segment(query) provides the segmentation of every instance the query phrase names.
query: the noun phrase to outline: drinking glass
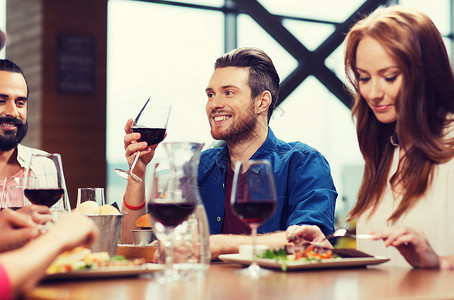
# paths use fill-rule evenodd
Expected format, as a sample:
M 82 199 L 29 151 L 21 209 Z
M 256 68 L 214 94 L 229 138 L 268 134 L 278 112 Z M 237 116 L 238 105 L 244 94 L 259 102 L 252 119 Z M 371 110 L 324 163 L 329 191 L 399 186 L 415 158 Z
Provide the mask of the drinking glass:
M 87 201 L 93 201 L 97 203 L 100 207 L 104 205 L 105 205 L 105 203 L 104 188 L 78 188 L 78 192 L 77 203 L 76 207 L 77 207 L 82 203 L 83 203 Z
M 70 207 L 69 200 L 66 193 L 66 188 L 61 160 L 60 154 L 32 154 L 29 167 L 26 171 L 24 186 L 24 194 L 31 203 L 39 205 L 44 205 L 49 207 L 55 220 L 62 211 L 70 211 Z M 33 165 L 33 171 L 31 168 Z
M 151 217 L 152 227 L 156 237 L 164 247 L 165 251 L 165 269 L 164 276 L 160 278 L 161 281 L 170 282 L 179 279 L 178 273 L 173 267 L 173 255 L 172 242 L 174 234 L 174 229 L 188 218 L 194 211 L 197 204 L 197 199 L 195 196 L 195 189 L 192 183 L 192 177 L 182 168 L 177 168 L 167 159 L 162 159 L 153 166 L 152 177 L 151 195 L 147 200 L 147 207 Z
M 181 174 L 185 173 L 185 183 L 188 189 L 192 189 L 194 191 L 191 195 L 197 203 L 194 213 L 190 215 L 187 219 L 175 228 L 172 241 L 173 257 L 173 268 L 177 270 L 182 280 L 188 280 L 194 276 L 208 269 L 210 263 L 211 255 L 209 247 L 209 227 L 205 209 L 199 194 L 197 186 L 197 173 L 199 165 L 199 159 L 204 144 L 192 142 L 166 142 L 161 145 L 166 151 L 168 158 L 172 164 L 173 168 Z
M 8 177 L 4 179 L 2 190 L 1 204 L 1 208 L 8 208 L 14 210 L 16 210 L 22 207 L 26 204 L 24 200 L 23 185 L 23 177 Z
M 240 273 L 256 279 L 271 272 L 263 269 L 258 266 L 255 246 L 256 242 L 257 228 L 273 215 L 276 209 L 277 203 L 277 198 L 273 170 L 269 161 L 265 160 L 250 160 L 245 162 L 237 162 L 235 166 L 235 171 L 233 179 L 231 197 L 231 204 L 233 212 L 238 216 L 240 220 L 251 228 L 252 234 L 252 262 L 250 266 L 240 271 Z
M 138 140 L 139 143 L 145 141 L 150 146 L 160 143 L 164 139 L 166 131 L 168 119 L 170 114 L 171 105 L 165 101 L 156 99 L 152 99 L 150 97 L 139 112 L 133 123 L 131 131 L 135 133 L 137 132 L 141 134 L 141 136 Z M 137 151 L 129 170 L 117 169 L 113 171 L 118 175 L 128 180 L 131 179 L 137 182 L 142 182 L 141 178 L 133 173 L 134 168 L 140 155 L 140 151 Z

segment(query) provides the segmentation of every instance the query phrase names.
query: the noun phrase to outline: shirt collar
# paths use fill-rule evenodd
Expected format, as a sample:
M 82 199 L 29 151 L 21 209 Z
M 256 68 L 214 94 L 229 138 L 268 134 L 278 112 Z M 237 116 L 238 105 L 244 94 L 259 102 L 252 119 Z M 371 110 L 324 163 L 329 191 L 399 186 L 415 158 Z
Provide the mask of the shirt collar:
M 28 149 L 20 144 L 17 147 L 17 160 L 21 167 L 25 168 L 27 163 L 28 163 L 29 158 L 31 155 L 30 151 L 28 151 Z
M 256 152 L 252 155 L 251 159 L 263 159 L 268 160 L 271 158 L 272 154 L 275 150 L 277 145 L 277 139 L 274 134 L 270 127 L 268 125 L 268 135 L 265 141 L 264 142 Z
M 266 139 L 256 152 L 252 155 L 251 159 L 262 159 L 269 160 L 276 147 L 277 143 L 277 139 L 274 134 L 270 127 L 268 125 L 268 134 Z M 227 164 L 229 160 L 228 149 L 226 144 L 222 149 L 219 155 L 216 159 L 216 165 L 225 170 L 227 168 Z

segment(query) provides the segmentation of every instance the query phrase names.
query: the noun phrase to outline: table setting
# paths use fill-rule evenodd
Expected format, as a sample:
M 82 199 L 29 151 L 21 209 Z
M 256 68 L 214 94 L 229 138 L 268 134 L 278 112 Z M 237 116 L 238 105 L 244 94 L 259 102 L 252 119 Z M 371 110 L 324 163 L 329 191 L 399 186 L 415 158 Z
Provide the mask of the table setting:
M 119 243 L 123 215 L 116 206 L 106 203 L 103 188 L 79 187 L 76 210 L 86 215 L 95 222 L 100 232 L 98 240 L 89 249 L 80 247 L 63 253 L 52 263 L 38 285 L 23 295 L 23 299 L 244 299 L 260 300 L 275 299 L 388 299 L 423 299 L 454 298 L 451 288 L 454 271 L 418 270 L 385 266 L 389 258 L 372 256 L 354 249 L 338 248 L 324 248 L 309 244 L 300 247 L 293 241 L 280 249 L 273 249 L 256 243 L 257 228 L 273 216 L 277 205 L 277 199 L 272 167 L 267 160 L 252 160 L 236 163 L 233 178 L 230 206 L 234 214 L 251 229 L 250 243 L 240 246 L 238 253 L 223 254 L 211 262 L 210 237 L 206 213 L 197 188 L 197 172 L 199 159 L 204 144 L 191 142 L 162 142 L 166 155 L 151 165 L 150 191 L 146 197 L 147 212 L 136 220 L 136 229 L 131 230 L 132 244 Z M 46 180 L 26 176 L 24 183 L 19 184 L 26 199 L 32 203 L 48 205 L 56 218 L 63 211 L 70 212 L 59 154 L 37 157 L 48 170 Z M 149 98 L 136 116 L 133 126 L 151 144 L 161 142 L 164 138 L 171 106 L 159 107 L 160 115 L 149 120 L 150 110 L 157 105 Z M 128 169 L 115 169 L 116 173 L 126 179 L 138 183 L 142 181 L 133 171 L 140 153 L 137 153 Z M 370 238 L 370 236 L 355 236 L 345 229 L 339 229 L 326 238 Z M 2 208 L 8 207 L 8 191 L 13 189 L 4 188 L 1 201 Z

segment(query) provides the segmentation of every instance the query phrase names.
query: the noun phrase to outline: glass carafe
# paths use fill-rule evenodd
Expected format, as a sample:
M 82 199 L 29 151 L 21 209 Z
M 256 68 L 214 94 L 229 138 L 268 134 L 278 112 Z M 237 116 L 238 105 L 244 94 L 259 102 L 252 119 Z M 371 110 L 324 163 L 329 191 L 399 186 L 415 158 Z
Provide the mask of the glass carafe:
M 185 193 L 184 197 L 192 197 L 197 200 L 197 205 L 193 214 L 190 215 L 187 220 L 175 228 L 172 244 L 173 244 L 173 256 L 174 268 L 177 269 L 182 277 L 189 277 L 200 271 L 206 270 L 209 266 L 210 260 L 209 237 L 209 228 L 205 209 L 199 194 L 197 180 L 197 174 L 200 156 L 204 143 L 182 142 L 169 142 L 163 144 L 169 159 L 170 164 L 179 179 L 182 186 L 185 186 L 180 190 Z

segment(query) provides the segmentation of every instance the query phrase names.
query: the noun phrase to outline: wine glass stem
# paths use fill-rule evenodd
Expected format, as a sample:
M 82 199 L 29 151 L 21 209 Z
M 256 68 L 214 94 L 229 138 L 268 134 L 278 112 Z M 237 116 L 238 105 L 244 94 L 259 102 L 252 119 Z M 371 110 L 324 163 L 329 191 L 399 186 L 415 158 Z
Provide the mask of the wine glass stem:
M 137 162 L 140 155 L 140 151 L 137 151 L 137 152 L 136 156 L 135 156 L 133 161 L 130 167 L 130 172 L 131 174 Z
M 253 224 L 251 230 L 252 228 L 252 264 L 254 267 L 257 266 L 257 262 L 256 247 L 256 241 L 257 229 L 257 225 L 255 224 Z
M 164 243 L 165 253 L 165 272 L 166 272 L 165 276 L 171 276 L 173 267 L 173 253 L 172 244 L 169 238 L 167 238 Z

